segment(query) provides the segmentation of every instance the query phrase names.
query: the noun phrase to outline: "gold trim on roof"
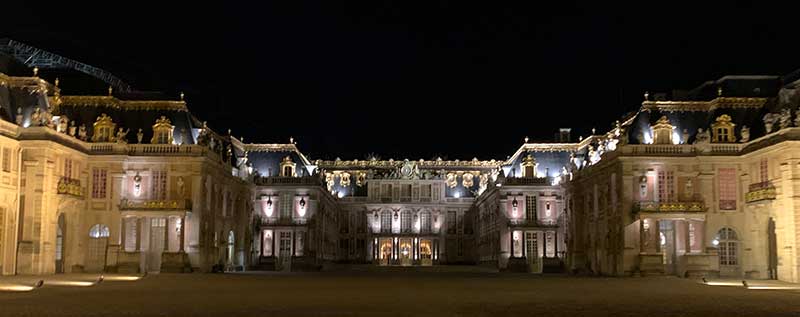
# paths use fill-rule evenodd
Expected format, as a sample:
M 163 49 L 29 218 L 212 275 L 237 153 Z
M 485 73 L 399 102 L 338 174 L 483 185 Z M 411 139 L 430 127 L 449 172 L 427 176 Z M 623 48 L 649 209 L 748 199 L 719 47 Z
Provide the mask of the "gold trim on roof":
M 421 168 L 444 167 L 476 167 L 495 168 L 500 167 L 503 163 L 503 161 L 492 160 L 486 161 L 477 160 L 477 159 L 461 161 L 462 160 L 441 160 L 437 159 L 432 161 L 425 160 L 411 161 Z M 353 168 L 392 167 L 399 167 L 405 164 L 405 160 L 356 160 L 350 161 L 337 160 L 333 161 L 319 161 L 319 168 L 338 168 L 349 167 Z
M 296 145 L 291 144 L 242 144 L 243 149 L 250 152 L 278 152 L 297 151 Z
M 700 111 L 712 111 L 719 108 L 730 108 L 734 109 L 741 108 L 762 108 L 766 103 L 768 98 L 738 97 L 718 97 L 710 101 L 651 101 L 647 100 L 642 103 L 643 110 L 657 110 L 667 112 Z
M 122 110 L 160 110 L 183 111 L 188 111 L 185 101 L 159 100 L 121 100 L 111 96 L 62 96 L 60 98 L 60 103 L 55 106 L 63 105 L 81 107 L 105 107 Z

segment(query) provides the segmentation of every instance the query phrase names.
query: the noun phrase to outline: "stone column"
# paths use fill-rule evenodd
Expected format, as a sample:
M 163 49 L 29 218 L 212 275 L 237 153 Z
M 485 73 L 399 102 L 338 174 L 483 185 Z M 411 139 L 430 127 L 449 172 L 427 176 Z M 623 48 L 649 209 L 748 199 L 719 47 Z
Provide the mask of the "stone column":
M 639 240 L 640 248 L 640 253 L 645 253 L 646 251 L 645 242 L 647 238 L 646 233 L 645 235 L 644 223 L 646 219 L 640 217 L 639 221 L 640 237 L 640 242 Z
M 165 252 L 169 252 L 169 223 L 170 217 L 165 217 L 164 235 L 164 239 L 165 239 L 163 248 L 162 253 Z
M 557 231 L 555 231 L 553 232 L 554 236 L 553 238 L 554 244 L 554 251 L 555 257 L 558 258 L 558 238 Z
M 140 252 L 141 251 L 142 233 L 142 219 L 141 217 L 137 217 L 135 221 L 136 221 L 137 230 L 136 233 L 136 252 Z
M 653 228 L 654 235 L 655 245 L 656 252 L 659 253 L 661 252 L 660 229 L 660 222 L 659 220 L 654 220 L 653 223 L 654 230 Z
M 121 220 L 121 248 L 123 252 L 127 252 L 126 248 L 127 236 L 127 218 L 122 217 Z
M 543 254 L 543 258 L 547 258 L 547 231 L 542 231 L 543 236 L 542 237 L 542 242 L 543 249 L 542 247 Z
M 514 258 L 515 257 L 514 238 L 514 230 L 510 230 L 510 258 Z
M 186 223 L 186 219 L 185 215 L 180 218 L 181 222 L 180 235 L 179 240 L 180 238 L 179 251 L 180 252 L 185 252 L 185 248 L 184 250 L 185 244 L 185 237 Z M 262 238 L 262 243 L 260 244 L 263 244 L 263 240 Z
M 691 253 L 690 229 L 690 225 L 691 221 L 687 219 L 683 221 L 685 230 L 684 235 L 685 239 L 684 244 L 685 242 L 685 253 Z
M 527 259 L 528 255 L 527 254 L 527 242 L 524 231 L 522 231 L 521 234 L 521 238 L 522 242 L 521 245 L 522 249 L 522 253 L 523 257 Z

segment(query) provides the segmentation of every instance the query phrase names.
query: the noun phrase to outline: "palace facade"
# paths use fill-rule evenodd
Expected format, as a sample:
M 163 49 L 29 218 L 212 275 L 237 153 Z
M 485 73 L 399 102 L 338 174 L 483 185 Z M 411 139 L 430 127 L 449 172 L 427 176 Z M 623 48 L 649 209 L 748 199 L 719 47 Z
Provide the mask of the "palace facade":
M 201 272 L 231 270 L 321 270 L 337 266 L 399 266 L 478 265 L 501 270 L 538 273 L 567 272 L 621 276 L 661 274 L 684 276 L 725 276 L 800 281 L 800 255 L 795 250 L 800 234 L 800 159 L 799 81 L 790 77 L 760 76 L 727 76 L 684 93 L 646 95 L 640 109 L 620 119 L 607 131 L 572 142 L 569 129 L 562 129 L 553 143 L 524 143 L 507 159 L 424 160 L 414 159 L 323 160 L 306 157 L 295 142 L 256 145 L 214 130 L 190 112 L 184 99 L 109 90 L 105 95 L 62 95 L 59 79 L 45 80 L 34 70 L 0 53 L 0 266 L 3 275 L 79 272 Z

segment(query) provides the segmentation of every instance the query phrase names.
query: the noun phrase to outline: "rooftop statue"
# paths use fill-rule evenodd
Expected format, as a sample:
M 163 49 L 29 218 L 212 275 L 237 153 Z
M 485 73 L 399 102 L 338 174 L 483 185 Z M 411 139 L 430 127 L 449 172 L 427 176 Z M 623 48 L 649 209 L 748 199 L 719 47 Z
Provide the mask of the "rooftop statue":
M 748 142 L 750 137 L 750 130 L 745 124 L 741 129 L 741 142 L 744 143 Z

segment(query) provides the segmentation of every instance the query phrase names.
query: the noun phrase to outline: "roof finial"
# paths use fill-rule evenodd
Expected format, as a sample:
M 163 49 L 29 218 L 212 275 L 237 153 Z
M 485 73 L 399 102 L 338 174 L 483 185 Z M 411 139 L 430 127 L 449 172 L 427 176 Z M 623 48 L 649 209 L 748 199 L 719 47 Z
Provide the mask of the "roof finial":
M 524 141 L 526 143 L 528 143 L 529 139 L 528 136 L 525 136 Z
M 113 92 L 113 86 L 110 85 L 108 88 L 108 96 L 112 96 Z
M 184 92 L 180 92 L 180 100 L 183 101 L 184 101 Z
M 720 85 L 717 90 L 717 93 L 718 97 L 721 97 L 723 93 L 723 89 Z
M 57 77 L 54 82 L 55 86 L 56 87 L 60 86 L 59 85 L 59 81 L 60 82 L 58 77 Z
M 228 135 L 231 136 L 232 135 L 232 131 L 229 127 L 228 131 Z
M 649 100 L 649 91 L 645 91 L 644 94 L 644 100 L 647 101 Z
M 294 144 L 294 138 L 290 136 L 289 141 L 290 144 Z
M 34 77 L 38 76 L 39 67 L 38 69 L 38 67 L 34 67 L 33 70 L 33 75 Z
M 593 126 L 592 131 L 592 135 L 595 135 L 596 134 L 596 130 Z

